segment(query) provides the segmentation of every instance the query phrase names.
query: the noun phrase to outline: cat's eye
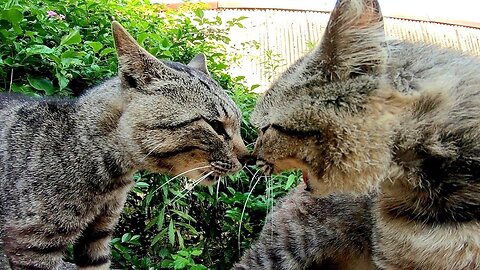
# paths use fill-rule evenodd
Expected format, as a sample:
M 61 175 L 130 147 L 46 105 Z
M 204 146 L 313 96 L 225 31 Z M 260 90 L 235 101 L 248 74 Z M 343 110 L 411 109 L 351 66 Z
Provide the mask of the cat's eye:
M 208 121 L 208 122 L 210 125 L 218 135 L 222 136 L 226 139 L 230 138 L 226 131 L 222 122 L 218 120 L 210 120 L 212 121 Z

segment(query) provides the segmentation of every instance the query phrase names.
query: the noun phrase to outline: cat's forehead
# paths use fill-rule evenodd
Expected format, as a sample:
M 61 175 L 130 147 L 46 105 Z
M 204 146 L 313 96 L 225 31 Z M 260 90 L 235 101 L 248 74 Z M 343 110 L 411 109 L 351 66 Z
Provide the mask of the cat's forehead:
M 205 117 L 212 118 L 228 118 L 241 119 L 241 113 L 239 109 L 233 101 L 227 94 L 224 89 L 213 80 L 210 75 L 184 64 L 173 62 L 161 61 L 171 69 L 175 70 L 178 76 L 169 78 L 168 87 L 169 91 L 162 91 L 161 95 L 167 95 L 171 98 L 175 99 L 176 103 L 184 109 L 195 111 Z M 163 80 L 158 83 L 161 85 L 165 83 Z
M 296 126 L 295 119 L 308 119 L 315 121 L 315 117 L 329 117 L 329 113 L 334 113 L 340 111 L 348 111 L 353 112 L 361 110 L 367 101 L 370 93 L 378 88 L 378 78 L 366 75 L 333 82 L 328 81 L 319 70 L 311 70 L 311 66 L 302 63 L 298 63 L 293 67 L 286 71 L 259 100 L 251 117 L 253 125 L 259 128 L 273 124 L 283 124 L 287 123 Z

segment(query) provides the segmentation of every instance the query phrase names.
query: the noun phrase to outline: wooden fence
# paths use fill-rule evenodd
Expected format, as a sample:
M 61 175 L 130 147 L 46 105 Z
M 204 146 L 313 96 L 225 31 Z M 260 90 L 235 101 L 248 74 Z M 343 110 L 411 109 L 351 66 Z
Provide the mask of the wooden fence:
M 237 76 L 245 76 L 249 85 L 257 84 L 261 86 L 256 91 L 264 91 L 279 74 L 287 67 L 313 47 L 319 43 L 329 18 L 329 13 L 321 11 L 258 9 L 218 9 L 207 11 L 210 16 L 218 15 L 224 19 L 228 19 L 243 16 L 249 17 L 243 21 L 245 28 L 237 30 L 231 34 L 232 43 L 238 51 L 244 56 L 237 66 L 232 67 L 230 72 Z M 480 56 L 480 28 L 433 22 L 392 18 L 387 17 L 384 22 L 387 35 L 395 38 L 417 42 L 435 43 L 441 46 L 463 51 L 470 54 Z M 246 41 L 249 46 L 256 42 L 258 49 L 244 45 Z

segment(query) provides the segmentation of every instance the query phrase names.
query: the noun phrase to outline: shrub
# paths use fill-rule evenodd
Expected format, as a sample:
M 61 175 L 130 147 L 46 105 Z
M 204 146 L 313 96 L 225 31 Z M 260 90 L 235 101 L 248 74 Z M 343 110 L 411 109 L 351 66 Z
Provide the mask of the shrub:
M 162 6 L 140 1 L 106 0 L 71 0 L 58 2 L 53 0 L 9 0 L 2 4 L 0 19 L 0 90 L 23 93 L 29 95 L 48 95 L 79 96 L 85 88 L 116 74 L 117 64 L 110 28 L 112 18 L 120 21 L 147 50 L 159 58 L 186 63 L 198 52 L 207 54 L 209 70 L 241 108 L 244 114 L 242 134 L 247 144 L 252 144 L 257 133 L 247 122 L 256 97 L 244 83 L 242 77 L 232 77 L 227 72 L 227 68 L 239 55 L 225 53 L 229 47 L 229 32 L 236 27 L 243 27 L 241 23 L 244 17 L 223 21 L 219 16 L 205 17 L 203 4 L 188 4 L 177 10 L 164 10 Z M 259 180 L 253 166 L 233 176 L 226 177 L 215 187 L 197 187 L 192 191 L 184 192 L 182 181 L 178 179 L 169 183 L 170 177 L 144 172 L 135 175 L 136 185 L 130 194 L 123 215 L 112 243 L 114 266 L 127 269 L 228 269 L 240 256 L 239 246 L 244 251 L 261 229 L 263 221 L 275 198 L 286 193 L 299 177 L 294 174 L 277 175 L 270 181 Z

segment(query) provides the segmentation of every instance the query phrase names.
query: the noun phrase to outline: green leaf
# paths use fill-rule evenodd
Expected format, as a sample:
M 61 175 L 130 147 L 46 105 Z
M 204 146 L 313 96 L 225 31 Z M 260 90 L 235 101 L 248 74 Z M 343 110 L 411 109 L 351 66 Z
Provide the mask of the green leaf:
M 60 90 L 62 90 L 68 85 L 69 81 L 63 74 L 59 73 L 57 73 L 56 76 L 57 79 L 59 84 Z
M 165 228 L 154 237 L 150 245 L 153 246 L 166 235 L 167 231 L 167 228 Z
M 175 243 L 175 236 L 174 225 L 174 221 L 172 220 L 170 220 L 170 223 L 168 229 L 168 233 L 169 243 L 173 246 Z
M 205 266 L 200 264 L 197 264 L 193 266 L 189 269 L 192 270 L 207 270 L 209 269 Z
M 189 262 L 188 260 L 182 257 L 178 257 L 175 261 L 174 264 L 174 268 L 177 269 L 184 269 Z
M 6 10 L 3 13 L 3 18 L 15 25 L 16 24 L 23 20 L 23 13 L 20 11 L 14 8 Z
M 136 187 L 143 188 L 148 188 L 150 185 L 148 183 L 144 182 L 137 182 L 136 185 Z
M 131 238 L 131 234 L 129 233 L 125 233 L 122 237 L 121 239 L 122 243 L 128 242 Z
M 87 41 L 86 44 L 90 46 L 93 50 L 96 54 L 97 53 L 102 49 L 104 45 L 102 43 L 93 41 Z
M 180 250 L 179 252 L 178 250 L 178 255 L 182 255 L 181 256 L 186 258 L 189 257 L 190 253 L 186 250 Z
M 172 209 L 172 211 L 182 218 L 186 220 L 193 221 L 191 222 L 196 222 L 196 220 L 192 217 L 186 213 L 182 212 L 178 210 Z
M 178 225 L 182 226 L 182 227 L 187 229 L 190 233 L 194 235 L 198 235 L 199 234 L 197 230 L 191 225 L 186 223 L 181 222 L 177 222 L 176 225 Z
M 54 52 L 54 50 L 44 45 L 33 45 L 25 50 L 27 55 L 28 56 L 36 54 L 50 54 Z
M 184 248 L 184 240 L 180 232 L 181 231 L 177 231 L 177 236 L 180 248 Z
M 99 55 L 102 56 L 104 56 L 115 51 L 115 49 L 113 48 L 106 48 L 102 50 Z
M 153 225 L 157 223 L 157 221 L 158 217 L 154 217 L 156 218 L 151 219 L 147 224 L 145 227 L 144 231 L 148 231 L 152 226 L 153 228 Z
M 288 190 L 293 184 L 296 180 L 296 179 L 295 175 L 292 174 L 288 176 L 288 179 L 286 184 L 284 188 L 286 190 Z
M 150 205 L 151 201 L 152 200 L 154 195 L 155 195 L 154 192 L 151 192 L 146 196 L 145 201 L 145 205 L 148 207 Z
M 157 223 L 157 228 L 160 229 L 164 226 L 165 211 L 165 207 L 164 209 L 163 207 L 158 216 Z
M 192 254 L 190 255 L 197 256 L 201 255 L 203 251 L 200 249 L 196 249 L 198 250 L 194 250 L 190 253 Z
M 138 35 L 136 40 L 137 40 L 138 43 L 143 46 L 144 45 L 144 41 L 151 35 L 148 33 L 142 33 Z
M 227 190 L 233 195 L 237 192 L 231 187 L 227 187 Z
M 134 242 L 137 241 L 137 243 L 139 238 L 140 240 L 140 235 L 134 235 L 130 240 L 130 242 Z
M 75 30 L 70 31 L 70 33 L 66 35 L 65 35 L 61 38 L 61 42 L 60 45 L 68 45 L 77 44 L 81 42 L 81 37 L 79 32 L 76 28 Z
M 54 54 L 47 54 L 47 57 L 53 61 L 58 65 L 62 64 L 61 63 L 61 59 L 57 56 Z
M 255 84 L 250 87 L 250 91 L 252 91 L 257 88 L 261 86 L 259 84 Z
M 53 95 L 55 91 L 55 90 L 52 83 L 49 79 L 43 78 L 37 78 L 29 76 L 28 75 L 27 79 L 31 86 L 36 89 L 39 90 L 43 91 L 48 95 Z
M 197 17 L 202 18 L 204 17 L 204 11 L 201 9 L 196 9 L 194 12 Z

